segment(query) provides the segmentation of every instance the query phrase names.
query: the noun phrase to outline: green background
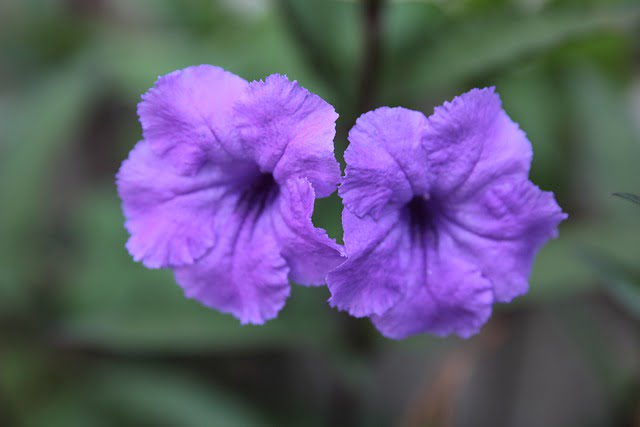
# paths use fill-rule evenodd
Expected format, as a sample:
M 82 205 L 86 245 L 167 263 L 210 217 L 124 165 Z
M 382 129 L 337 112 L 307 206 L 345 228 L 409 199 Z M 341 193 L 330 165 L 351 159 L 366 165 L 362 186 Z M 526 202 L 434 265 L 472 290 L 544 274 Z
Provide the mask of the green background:
M 639 426 L 640 417 L 640 207 L 610 194 L 619 191 L 640 193 L 640 1 L 593 0 L 411 0 L 383 2 L 379 17 L 379 61 L 364 72 L 366 4 L 351 0 L 226 0 L 5 0 L 0 3 L 0 426 Z M 123 246 L 127 238 L 113 176 L 141 134 L 135 111 L 139 98 L 161 74 L 200 62 L 218 65 L 251 81 L 282 72 L 333 104 L 340 115 L 335 149 L 341 160 L 347 133 L 364 106 L 400 105 L 430 113 L 433 107 L 473 87 L 496 86 L 508 113 L 527 133 L 535 149 L 531 179 L 545 190 L 552 190 L 570 218 L 560 226 L 560 237 L 543 248 L 536 261 L 529 294 L 499 308 L 479 335 L 469 340 L 418 336 L 398 343 L 381 337 L 366 319 L 352 319 L 327 307 L 328 290 L 296 287 L 280 316 L 263 327 L 247 326 L 185 298 L 169 272 L 147 270 L 132 261 Z M 340 240 L 340 200 L 336 196 L 316 202 L 315 223 Z

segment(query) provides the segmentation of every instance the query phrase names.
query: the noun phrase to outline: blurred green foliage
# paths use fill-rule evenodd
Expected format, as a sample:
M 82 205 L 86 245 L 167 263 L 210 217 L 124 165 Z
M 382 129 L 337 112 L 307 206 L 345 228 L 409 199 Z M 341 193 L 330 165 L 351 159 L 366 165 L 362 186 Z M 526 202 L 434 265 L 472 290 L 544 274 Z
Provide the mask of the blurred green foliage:
M 529 425 L 637 425 L 640 421 L 640 216 L 636 207 L 610 195 L 614 192 L 640 193 L 640 98 L 640 4 L 636 1 L 592 0 L 402 0 L 382 2 L 379 27 L 381 60 L 370 96 L 375 105 L 402 105 L 429 113 L 433 107 L 472 87 L 495 85 L 509 113 L 527 133 L 534 147 L 533 181 L 554 192 L 570 219 L 561 226 L 560 238 L 542 249 L 532 274 L 530 295 L 500 308 L 482 334 L 468 342 L 419 336 L 398 344 L 379 337 L 366 320 L 355 320 L 327 308 L 328 291 L 296 287 L 280 316 L 263 327 L 240 326 L 237 321 L 185 299 L 168 271 L 149 271 L 133 262 L 124 249 L 126 234 L 112 176 L 141 133 L 134 113 L 139 96 L 162 74 L 199 62 L 219 65 L 249 80 L 282 72 L 332 103 L 340 114 L 336 144 L 339 158 L 346 146 L 346 132 L 359 114 L 361 79 L 364 50 L 363 1 L 335 0 L 224 1 L 198 0 L 11 0 L 0 3 L 0 426 L 165 425 L 169 426 L 472 425 L 520 425 L 514 420 L 529 419 Z M 540 410 L 528 372 L 546 379 L 564 365 L 567 382 L 576 381 L 576 403 L 550 383 L 543 386 L 556 399 Z M 317 203 L 314 221 L 340 239 L 339 199 L 335 196 Z M 531 348 L 551 349 L 549 359 L 522 356 Z M 502 376 L 524 378 L 519 382 L 505 382 Z M 534 333 L 545 321 L 545 334 Z

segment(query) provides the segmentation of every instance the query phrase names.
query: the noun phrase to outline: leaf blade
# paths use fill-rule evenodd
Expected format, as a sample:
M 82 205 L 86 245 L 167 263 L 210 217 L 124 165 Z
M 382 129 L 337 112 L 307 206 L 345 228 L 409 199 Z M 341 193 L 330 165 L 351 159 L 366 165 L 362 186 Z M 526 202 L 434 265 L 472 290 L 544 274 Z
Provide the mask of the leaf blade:
M 640 205 L 640 196 L 631 193 L 621 192 L 615 192 L 617 193 L 612 193 L 612 195 L 631 201 L 633 203 Z

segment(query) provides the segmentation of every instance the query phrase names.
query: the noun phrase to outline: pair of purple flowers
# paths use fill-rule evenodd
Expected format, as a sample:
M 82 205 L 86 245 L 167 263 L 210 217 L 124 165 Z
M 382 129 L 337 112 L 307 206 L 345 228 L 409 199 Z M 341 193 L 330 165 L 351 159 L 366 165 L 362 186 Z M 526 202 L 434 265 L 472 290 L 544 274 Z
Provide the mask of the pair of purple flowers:
M 533 151 L 523 132 L 506 115 L 493 89 L 473 90 L 438 108 L 431 117 L 403 108 L 380 108 L 361 116 L 350 133 L 344 178 L 334 156 L 333 143 L 337 115 L 332 106 L 284 76 L 275 75 L 250 83 L 218 67 L 203 65 L 177 71 L 162 77 L 143 97 L 138 109 L 144 139 L 135 146 L 116 177 L 130 238 L 126 246 L 134 258 L 150 268 L 171 268 L 186 295 L 210 307 L 233 314 L 243 323 L 260 324 L 276 316 L 290 293 L 289 280 L 305 285 L 329 285 L 331 305 L 358 317 L 368 316 L 385 336 L 398 339 L 417 333 L 472 335 L 489 319 L 493 302 L 506 302 L 526 292 L 528 277 L 536 251 L 557 233 L 557 226 L 565 217 L 551 193 L 541 191 L 527 179 Z M 344 249 L 311 223 L 315 197 L 328 197 L 338 187 L 343 203 Z

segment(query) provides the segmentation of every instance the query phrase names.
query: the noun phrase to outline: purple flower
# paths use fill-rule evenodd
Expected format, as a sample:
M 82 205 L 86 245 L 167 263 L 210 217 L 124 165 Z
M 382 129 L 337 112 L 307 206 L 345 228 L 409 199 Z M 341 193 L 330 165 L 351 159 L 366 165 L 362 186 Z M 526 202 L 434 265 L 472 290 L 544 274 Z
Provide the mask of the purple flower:
M 492 88 L 471 91 L 438 108 L 428 119 L 422 113 L 401 108 L 381 108 L 361 116 L 349 135 L 350 145 L 345 154 L 347 164 L 346 175 L 339 191 L 345 206 L 343 213 L 344 239 L 348 260 L 329 274 L 330 304 L 357 317 L 370 316 L 375 326 L 387 337 L 399 339 L 418 333 L 455 334 L 467 337 L 477 332 L 488 319 L 494 302 L 507 302 L 527 291 L 529 274 L 535 254 L 548 239 L 557 236 L 557 225 L 566 218 L 550 193 L 542 191 L 528 180 L 532 153 L 531 146 L 525 135 L 502 109 L 500 100 Z
M 311 219 L 315 197 L 326 197 L 334 191 L 340 179 L 340 169 L 333 152 L 336 113 L 328 103 L 283 76 L 273 74 L 264 81 L 250 83 L 217 67 L 202 65 L 174 72 L 159 78 L 154 87 L 143 96 L 138 108 L 144 139 L 135 146 L 117 174 L 117 183 L 130 236 L 127 247 L 132 256 L 149 268 L 171 268 L 187 296 L 196 299 L 205 305 L 235 315 L 244 323 L 261 323 L 276 316 L 290 293 L 288 278 L 305 285 L 323 285 L 328 271 L 343 261 L 341 248 L 321 230 L 314 228 Z

